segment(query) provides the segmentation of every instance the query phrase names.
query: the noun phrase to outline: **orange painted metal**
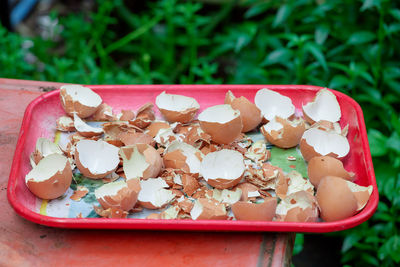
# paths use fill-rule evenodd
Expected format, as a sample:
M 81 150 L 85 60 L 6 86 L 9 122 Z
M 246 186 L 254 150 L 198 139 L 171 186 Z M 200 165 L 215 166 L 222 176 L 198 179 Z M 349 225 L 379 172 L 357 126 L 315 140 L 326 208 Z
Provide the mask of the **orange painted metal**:
M 286 266 L 290 263 L 294 234 L 257 233 L 181 232 L 94 230 L 73 230 L 52 228 L 39 225 L 26 220 L 16 214 L 7 201 L 6 192 L 11 163 L 24 111 L 28 103 L 38 96 L 49 87 L 58 86 L 58 83 L 51 83 L 5 79 L 0 79 L 0 210 L 0 266 L 149 266 Z

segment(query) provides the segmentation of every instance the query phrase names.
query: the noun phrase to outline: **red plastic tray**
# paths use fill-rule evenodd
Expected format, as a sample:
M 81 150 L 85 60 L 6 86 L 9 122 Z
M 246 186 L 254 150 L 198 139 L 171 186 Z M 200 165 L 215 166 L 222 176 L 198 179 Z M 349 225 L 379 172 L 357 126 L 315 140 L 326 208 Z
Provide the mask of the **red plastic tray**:
M 343 230 L 357 226 L 371 217 L 378 205 L 378 193 L 362 111 L 359 105 L 351 98 L 344 94 L 332 90 L 337 97 L 342 111 L 341 126 L 349 124 L 348 139 L 351 147 L 349 155 L 343 160 L 345 168 L 356 173 L 356 183 L 364 186 L 373 185 L 373 192 L 367 205 L 361 212 L 351 218 L 334 222 L 303 223 L 258 221 L 174 220 L 120 219 L 90 218 L 60 218 L 45 216 L 34 212 L 35 198 L 26 187 L 24 177 L 30 170 L 29 155 L 34 149 L 37 138 L 42 137 L 54 138 L 55 129 L 55 120 L 64 113 L 59 100 L 59 91 L 57 90 L 42 95 L 30 103 L 25 112 L 11 170 L 8 187 L 8 200 L 19 215 L 33 222 L 49 226 L 66 228 L 115 229 L 143 229 L 176 230 L 227 231 L 265 231 L 288 232 L 329 232 Z M 297 109 L 301 109 L 302 105 L 312 100 L 317 92 L 322 87 L 293 85 L 125 85 L 95 85 L 90 87 L 100 95 L 104 101 L 116 109 L 137 109 L 146 102 L 154 102 L 156 96 L 165 90 L 169 93 L 176 94 L 181 94 L 194 97 L 204 109 L 210 106 L 223 103 L 226 91 L 230 90 L 237 96 L 244 96 L 252 100 L 259 89 L 267 87 L 291 98 Z

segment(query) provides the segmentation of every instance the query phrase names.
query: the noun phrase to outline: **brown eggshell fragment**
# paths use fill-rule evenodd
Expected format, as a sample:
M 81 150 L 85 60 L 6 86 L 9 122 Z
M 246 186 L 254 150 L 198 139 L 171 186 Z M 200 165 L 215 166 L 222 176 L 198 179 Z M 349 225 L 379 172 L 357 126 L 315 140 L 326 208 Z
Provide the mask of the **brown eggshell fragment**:
M 146 133 L 138 132 L 133 132 L 127 131 L 129 132 L 123 132 L 119 134 L 119 138 L 122 143 L 126 146 L 137 144 L 147 144 L 153 146 L 155 145 L 155 142 L 153 138 L 147 134 Z
M 89 193 L 89 190 L 84 186 L 77 186 L 77 188 L 74 192 L 72 196 L 71 195 L 70 199 L 75 201 L 79 201 Z
M 266 121 L 270 121 L 276 116 L 283 118 L 289 118 L 293 116 L 295 112 L 295 107 L 292 102 L 290 98 L 283 95 L 279 93 L 266 88 L 262 88 L 256 93 L 254 101 L 256 106 L 261 110 L 262 115 Z
M 76 130 L 81 136 L 85 137 L 89 137 L 99 136 L 103 134 L 103 130 L 104 129 L 100 128 L 93 127 L 87 124 L 75 114 L 74 115 L 74 126 Z
M 252 203 L 240 201 L 232 205 L 231 208 L 234 215 L 237 220 L 258 221 L 271 221 L 275 215 L 275 211 L 277 206 L 277 199 L 273 197 L 265 198 L 263 203 Z
M 289 148 L 294 147 L 298 145 L 304 132 L 306 129 L 304 121 L 301 119 L 294 120 L 290 120 L 279 117 L 275 117 L 262 127 L 260 129 L 261 133 L 262 133 L 269 143 L 281 148 Z
M 112 208 L 104 209 L 100 206 L 96 206 L 94 205 L 93 207 L 95 212 L 100 216 L 106 218 L 126 218 L 128 214 L 128 212 L 123 210 L 119 208 Z
M 96 141 L 92 140 L 81 140 L 76 144 L 75 155 L 76 164 L 80 172 L 85 176 L 89 178 L 96 179 L 100 179 L 105 177 L 117 169 L 119 162 L 119 156 L 118 154 L 119 148 L 101 140 Z
M 64 85 L 60 87 L 60 98 L 62 106 L 67 114 L 70 116 L 73 116 L 73 114 L 77 114 L 81 118 L 86 118 L 94 114 L 102 103 L 101 97 L 90 89 L 90 88 L 79 85 Z
M 132 209 L 133 209 L 137 201 L 139 192 L 140 192 L 141 188 L 139 179 L 131 179 L 126 182 L 122 180 L 109 183 L 103 185 L 95 190 L 95 196 L 97 200 L 101 205 L 105 209 L 114 208 L 120 209 L 127 212 Z
M 181 178 L 182 180 L 183 188 L 183 192 L 189 196 L 192 196 L 194 193 L 200 186 L 196 178 L 192 176 L 187 174 L 183 174 Z
M 352 191 L 350 189 L 347 184 L 347 181 L 339 177 L 327 176 L 322 178 L 317 189 L 316 198 L 321 210 L 321 218 L 326 222 L 342 220 L 348 218 L 352 216 L 357 212 L 358 206 L 358 202 Z
M 72 118 L 68 116 L 60 116 L 56 121 L 56 129 L 60 131 L 66 132 L 70 132 L 75 131 L 74 122 Z
M 318 204 L 315 197 L 308 192 L 304 191 L 298 191 L 285 197 L 278 205 L 276 211 L 276 221 L 301 222 L 316 222 L 319 217 L 319 209 Z
M 127 179 L 136 178 L 140 178 L 145 179 L 158 177 L 158 175 L 161 171 L 163 164 L 161 157 L 155 148 L 149 145 L 145 144 L 137 144 L 135 145 L 127 146 L 120 148 L 120 154 L 123 160 L 123 168 Z
M 271 155 L 270 149 L 269 151 L 266 146 L 266 142 L 263 140 L 259 140 L 251 145 L 251 147 L 244 153 L 245 157 L 257 163 L 261 163 L 266 161 L 270 159 Z
M 314 187 L 311 183 L 310 180 L 302 176 L 299 172 L 295 171 L 291 171 L 291 172 L 284 176 L 283 176 L 281 172 L 278 177 L 278 181 L 276 187 L 276 194 L 282 199 L 289 195 L 299 191 L 305 191 L 312 195 L 314 195 Z
M 332 92 L 325 88 L 317 92 L 316 96 L 313 101 L 308 103 L 302 107 L 304 116 L 306 120 L 309 124 L 313 124 L 315 122 L 322 120 L 333 122 L 339 121 L 341 116 L 341 110 L 338 102 L 335 95 Z
M 329 156 L 320 156 L 318 157 L 313 157 L 308 163 L 308 176 L 312 184 L 316 187 L 318 187 L 320 181 L 323 177 L 328 176 L 335 176 L 340 177 L 347 180 L 352 181 L 354 177 L 354 173 L 348 172 L 344 169 L 343 164 L 340 160 Z
M 240 115 L 243 125 L 242 132 L 247 132 L 252 130 L 258 126 L 262 122 L 262 117 L 260 109 L 253 103 L 246 98 L 242 96 L 238 98 L 235 97 L 231 91 L 228 91 L 225 98 L 225 104 L 231 105 L 233 109 L 240 111 Z
M 30 157 L 33 162 L 32 164 L 33 166 L 39 163 L 40 160 L 45 157 L 54 153 L 62 155 L 63 153 L 59 146 L 46 138 L 38 138 L 36 142 L 35 149 L 35 150 L 31 155 Z
M 169 168 L 181 170 L 186 173 L 193 173 L 191 174 L 199 173 L 202 159 L 204 156 L 201 151 L 188 144 L 184 143 L 185 142 L 174 141 L 167 148 L 163 157 L 164 164 L 166 168 Z
M 98 108 L 91 118 L 96 121 L 115 121 L 116 119 L 116 118 L 113 114 L 112 107 L 105 103 L 102 103 Z
M 357 206 L 357 211 L 361 210 L 364 208 L 368 201 L 371 195 L 373 190 L 373 186 L 371 185 L 367 187 L 361 186 L 349 181 L 346 181 L 348 186 L 353 193 L 357 200 L 358 208 Z
M 126 110 L 122 109 L 121 112 L 121 116 L 119 118 L 120 121 L 129 121 L 134 119 L 135 117 L 135 113 L 131 110 Z
M 25 177 L 25 181 L 27 186 L 32 193 L 36 196 L 43 199 L 53 199 L 57 198 L 61 196 L 66 192 L 70 185 L 72 180 L 72 172 L 70 164 L 68 160 L 65 156 L 58 154 L 50 154 L 39 161 L 39 162 Z
M 208 184 L 216 188 L 220 189 L 224 189 L 232 187 L 238 184 L 242 179 L 243 174 L 245 170 L 244 159 L 241 153 L 233 150 L 223 149 L 215 152 L 208 153 L 203 159 L 200 166 L 200 173 Z
M 139 193 L 138 199 L 141 206 L 148 209 L 157 209 L 165 207 L 169 203 L 175 198 L 175 194 L 171 190 L 165 189 L 169 187 L 164 180 L 160 178 L 152 178 L 140 181 L 141 186 L 141 190 Z
M 249 199 L 254 198 L 260 196 L 260 193 L 258 192 L 259 188 L 256 186 L 250 183 L 244 182 L 245 183 L 241 183 L 234 187 L 234 190 L 238 189 L 237 188 L 241 190 L 242 192 L 241 196 L 240 201 L 247 202 Z
M 146 129 L 146 133 L 153 138 L 156 136 L 161 129 L 166 129 L 170 128 L 170 126 L 167 122 L 157 121 L 153 121 Z
M 155 119 L 155 115 L 153 109 L 153 104 L 151 103 L 147 103 L 138 109 L 136 117 L 134 120 L 130 120 L 129 123 L 141 129 L 143 129 L 149 126 Z
M 226 220 L 228 217 L 228 215 L 224 204 L 222 204 L 217 201 L 212 199 L 200 198 L 195 201 L 193 208 L 191 209 L 190 214 L 193 220 Z
M 304 132 L 300 142 L 300 150 L 303 157 L 306 161 L 310 161 L 313 157 L 320 156 L 329 156 L 340 159 L 344 158 L 348 154 L 350 150 L 350 146 L 347 138 L 339 134 L 334 131 L 329 131 L 321 130 L 317 128 L 310 128 Z
M 198 103 L 194 98 L 180 95 L 168 94 L 167 95 L 165 91 L 156 97 L 156 104 L 162 114 L 168 122 L 172 123 L 174 122 L 187 123 L 193 120 L 193 119 L 200 107 Z
M 240 111 L 234 109 L 229 105 L 218 105 L 207 108 L 198 117 L 200 124 L 202 130 L 206 133 L 210 135 L 213 141 L 219 144 L 228 144 L 232 142 L 239 136 L 241 132 L 243 127 L 240 115 Z

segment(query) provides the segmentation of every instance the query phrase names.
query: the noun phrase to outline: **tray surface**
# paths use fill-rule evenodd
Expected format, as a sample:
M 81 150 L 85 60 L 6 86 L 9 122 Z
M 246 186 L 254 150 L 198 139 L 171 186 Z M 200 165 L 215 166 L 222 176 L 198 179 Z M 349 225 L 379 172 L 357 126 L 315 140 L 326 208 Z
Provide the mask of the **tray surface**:
M 26 109 L 17 145 L 11 170 L 8 188 L 8 199 L 17 213 L 27 219 L 40 224 L 56 227 L 71 228 L 139 229 L 225 231 L 268 231 L 291 232 L 327 232 L 343 230 L 356 226 L 368 219 L 374 212 L 378 203 L 378 194 L 367 137 L 362 111 L 359 105 L 351 98 L 341 93 L 332 90 L 339 102 L 342 111 L 341 126 L 349 124 L 348 138 L 350 145 L 350 152 L 343 162 L 346 169 L 357 174 L 355 183 L 365 186 L 372 185 L 373 191 L 368 203 L 362 211 L 354 216 L 344 220 L 333 222 L 299 223 L 287 222 L 247 221 L 185 220 L 158 220 L 136 219 L 74 218 L 65 218 L 46 216 L 42 211 L 48 207 L 30 193 L 25 184 L 24 177 L 30 171 L 29 156 L 34 149 L 37 138 L 42 137 L 53 139 L 56 132 L 55 121 L 58 117 L 65 114 L 60 104 L 59 97 L 59 90 L 42 95 L 34 100 Z M 210 106 L 223 103 L 226 91 L 230 90 L 237 96 L 244 96 L 253 101 L 257 91 L 262 88 L 268 88 L 290 97 L 298 112 L 301 112 L 301 106 L 313 99 L 316 93 L 322 87 L 293 85 L 129 85 L 125 86 L 105 85 L 101 86 L 89 86 L 102 97 L 103 101 L 113 107 L 115 112 L 125 109 L 137 110 L 140 106 L 147 102 L 154 102 L 157 95 L 164 91 L 174 94 L 180 94 L 193 97 L 202 105 L 200 111 Z

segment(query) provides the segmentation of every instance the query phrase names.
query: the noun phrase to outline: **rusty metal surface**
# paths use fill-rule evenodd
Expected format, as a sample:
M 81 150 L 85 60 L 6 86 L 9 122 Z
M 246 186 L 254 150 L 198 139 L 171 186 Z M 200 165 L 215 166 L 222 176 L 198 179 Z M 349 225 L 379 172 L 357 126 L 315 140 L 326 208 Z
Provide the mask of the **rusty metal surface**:
M 0 217 L 0 266 L 108 266 L 116 264 L 120 266 L 188 266 L 262 266 L 289 266 L 294 238 L 294 234 L 259 233 L 172 232 L 146 231 L 74 230 L 51 228 L 32 223 L 18 216 L 7 202 L 6 190 L 11 163 L 24 110 L 28 103 L 42 93 L 44 88 L 57 87 L 58 83 L 50 83 L 4 79 L 0 79 L 0 120 L 2 124 L 0 128 L 0 209 L 2 213 Z

